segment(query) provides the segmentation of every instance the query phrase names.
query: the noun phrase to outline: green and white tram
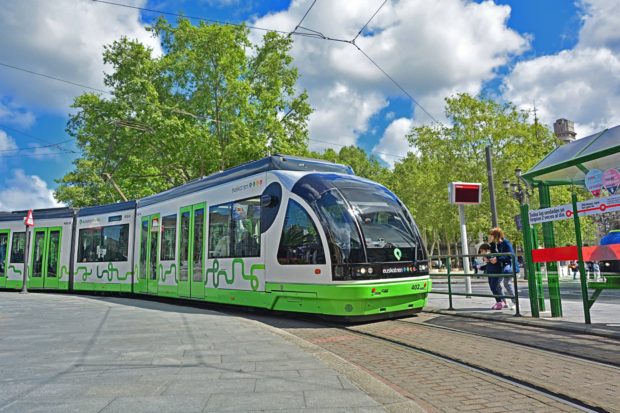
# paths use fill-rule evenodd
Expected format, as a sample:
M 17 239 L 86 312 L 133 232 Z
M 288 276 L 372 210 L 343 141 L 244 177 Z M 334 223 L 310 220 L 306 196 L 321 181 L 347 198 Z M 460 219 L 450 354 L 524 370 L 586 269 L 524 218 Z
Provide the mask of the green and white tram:
M 111 291 L 164 296 L 265 308 L 273 310 L 312 313 L 353 319 L 392 316 L 414 313 L 422 310 L 431 287 L 426 251 L 412 216 L 394 194 L 381 185 L 354 175 L 350 167 L 316 160 L 281 156 L 272 156 L 215 174 L 137 201 L 72 210 L 65 209 L 35 212 L 35 249 L 30 256 L 37 257 L 37 234 L 44 233 L 42 265 L 48 265 L 56 237 L 54 228 L 62 228 L 62 241 L 58 239 L 58 282 L 56 287 L 45 272 L 43 284 L 36 280 L 38 258 L 34 259 L 28 283 L 30 288 L 54 288 L 87 291 Z M 23 231 L 22 213 L 0 214 L 0 263 L 5 256 L 0 279 L 0 287 L 21 288 L 21 277 L 7 266 L 19 265 L 19 256 L 13 259 L 13 235 Z M 62 213 L 67 215 L 63 222 L 44 222 L 42 213 Z

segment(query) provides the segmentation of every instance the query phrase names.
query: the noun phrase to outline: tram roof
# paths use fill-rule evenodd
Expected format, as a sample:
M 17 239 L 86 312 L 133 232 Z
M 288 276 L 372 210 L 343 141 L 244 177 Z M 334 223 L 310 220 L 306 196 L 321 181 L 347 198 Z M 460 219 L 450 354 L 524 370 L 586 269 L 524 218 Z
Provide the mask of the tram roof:
M 263 158 L 259 160 L 250 162 L 204 177 L 195 180 L 183 185 L 173 188 L 161 193 L 153 195 L 137 200 L 138 207 L 143 207 L 175 198 L 232 181 L 254 175 L 263 172 L 275 170 L 328 172 L 354 175 L 354 171 L 350 166 L 328 162 L 309 158 L 297 157 L 282 155 L 274 155 Z
M 74 213 L 74 209 L 67 207 L 62 207 L 58 208 L 36 209 L 33 210 L 33 216 L 35 223 L 37 219 L 43 219 L 64 218 L 73 217 Z M 7 221 L 22 221 L 26 216 L 29 210 L 18 210 L 20 211 L 4 212 L 0 212 L 0 221 L 6 222 Z
M 134 210 L 136 205 L 136 201 L 126 201 L 128 202 L 115 203 L 97 206 L 88 207 L 84 207 L 79 210 L 77 216 L 89 216 L 109 213 L 113 212 L 130 210 Z
M 620 125 L 619 125 L 560 146 L 551 152 L 535 166 L 530 170 L 523 174 L 523 178 L 531 184 L 543 183 L 551 186 L 573 184 L 583 185 L 586 174 L 593 169 L 603 170 L 620 167 Z

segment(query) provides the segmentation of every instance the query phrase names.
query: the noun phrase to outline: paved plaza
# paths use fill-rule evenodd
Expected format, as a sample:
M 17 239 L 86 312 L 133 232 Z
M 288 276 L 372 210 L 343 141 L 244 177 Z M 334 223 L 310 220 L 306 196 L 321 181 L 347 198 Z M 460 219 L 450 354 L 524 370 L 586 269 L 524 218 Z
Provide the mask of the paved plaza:
M 379 402 L 370 397 L 324 359 L 292 342 L 273 330 L 254 321 L 203 309 L 132 299 L 32 293 L 26 295 L 0 291 L 0 412 L 219 412 L 271 411 L 376 412 L 385 411 Z

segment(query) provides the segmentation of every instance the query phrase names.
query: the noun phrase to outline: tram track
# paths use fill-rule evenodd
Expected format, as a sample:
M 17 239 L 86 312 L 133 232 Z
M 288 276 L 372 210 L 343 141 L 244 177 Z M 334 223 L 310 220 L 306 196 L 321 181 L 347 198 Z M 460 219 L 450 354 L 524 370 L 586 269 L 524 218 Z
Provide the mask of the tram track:
M 585 412 L 607 412 L 608 410 L 582 401 L 567 394 L 560 394 L 551 391 L 543 387 L 527 381 L 518 379 L 493 369 L 481 367 L 472 363 L 465 362 L 455 357 L 450 357 L 438 352 L 431 351 L 427 349 L 409 344 L 401 341 L 370 333 L 344 328 L 349 332 L 385 342 L 402 347 L 414 352 L 421 354 L 468 369 L 475 372 L 487 375 L 495 379 L 499 379 L 505 383 L 519 387 L 544 396 Z
M 418 327 L 437 329 L 479 338 L 484 339 L 489 339 L 512 344 L 555 354 L 582 360 L 606 367 L 610 367 L 618 369 L 620 372 L 620 360 L 610 360 L 603 362 L 599 359 L 588 355 L 580 354 L 575 351 L 571 352 L 558 350 L 548 346 L 539 345 L 508 337 L 504 337 L 500 338 L 496 336 L 486 335 L 485 334 L 462 330 L 455 328 L 425 323 L 420 323 L 401 320 L 392 320 L 395 322 Z M 534 329 L 544 330 L 544 328 L 535 326 Z M 618 344 L 620 347 L 620 342 Z
M 387 330 L 395 325 L 409 327 L 412 323 L 401 320 L 395 320 L 350 326 L 342 326 L 329 321 L 304 320 L 304 324 L 309 323 L 322 334 L 315 335 L 307 332 L 313 328 L 306 326 L 301 329 L 294 327 L 285 327 L 284 330 L 321 347 L 374 374 L 385 375 L 384 379 L 400 386 L 399 382 L 390 379 L 390 372 L 379 367 L 379 371 L 374 370 L 363 362 L 338 348 L 335 343 L 358 339 L 367 341 L 365 348 L 382 348 L 389 352 L 388 348 L 397 349 L 413 358 L 423 357 L 438 363 L 446 363 L 455 368 L 469 372 L 472 381 L 483 381 L 482 385 L 477 385 L 479 389 L 491 388 L 496 384 L 501 383 L 509 388 L 517 388 L 527 393 L 529 399 L 550 400 L 565 406 L 568 410 L 590 412 L 618 412 L 620 405 L 608 400 L 598 400 L 588 396 L 586 392 L 574 392 L 572 388 L 560 389 L 556 386 L 549 386 L 534 377 L 508 373 L 493 366 L 484 366 L 478 361 L 465 358 L 458 355 L 453 355 L 405 340 L 376 331 L 368 331 L 367 327 L 381 325 Z M 421 326 L 416 323 L 413 327 L 429 328 L 444 333 L 466 335 L 476 339 L 493 339 L 479 334 L 471 334 L 453 329 L 432 326 Z M 545 349 L 526 347 L 507 340 L 506 345 L 522 348 L 542 354 L 551 353 Z M 579 363 L 589 363 L 591 368 L 610 367 L 596 361 L 579 359 Z M 453 399 L 467 402 L 456 386 Z M 562 408 L 549 406 L 549 410 L 537 409 L 543 411 L 561 411 Z M 552 353 L 556 356 L 577 359 L 570 355 Z M 443 401 L 450 400 L 452 395 L 448 394 L 440 397 Z M 374 353 L 370 350 L 367 355 L 374 358 Z M 403 360 L 403 366 L 407 364 L 407 356 Z M 457 382 L 469 381 L 467 377 Z M 402 377 L 397 374 L 392 374 L 391 377 Z M 458 341 L 454 341 L 454 345 L 458 347 Z M 399 365 L 395 365 L 394 369 L 399 369 Z M 454 336 L 444 338 L 450 340 Z M 433 399 L 432 394 L 429 399 Z

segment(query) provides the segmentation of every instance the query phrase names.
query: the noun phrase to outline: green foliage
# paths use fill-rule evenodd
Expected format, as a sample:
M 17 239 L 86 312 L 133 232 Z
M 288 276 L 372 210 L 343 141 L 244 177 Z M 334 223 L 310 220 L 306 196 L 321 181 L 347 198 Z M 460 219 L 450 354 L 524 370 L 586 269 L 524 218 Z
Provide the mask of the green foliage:
M 381 165 L 377 159 L 367 154 L 363 149 L 353 146 L 343 147 L 337 152 L 329 148 L 322 153 L 312 152 L 309 156 L 319 159 L 351 166 L 356 175 L 381 183 L 385 184 L 389 182 L 391 175 L 390 171 Z
M 298 73 L 289 54 L 292 39 L 273 33 L 266 34 L 261 45 L 252 45 L 248 39 L 248 30 L 241 27 L 202 24 L 194 26 L 186 19 L 180 19 L 175 27 L 161 19 L 150 28 L 161 39 L 165 54 L 155 57 L 151 50 L 138 42 L 123 38 L 105 47 L 103 60 L 112 67 L 112 72 L 105 75 L 105 85 L 113 91 L 112 97 L 89 93 L 76 97 L 73 106 L 77 111 L 69 120 L 67 130 L 82 150 L 82 157 L 74 161 L 74 170 L 60 179 L 55 198 L 72 206 L 81 206 L 117 201 L 120 197 L 101 176 L 109 173 L 128 198 L 142 197 L 211 173 L 276 152 L 299 155 L 307 153 L 307 120 L 311 111 L 305 91 L 298 94 L 295 88 Z
M 468 230 L 473 239 L 480 231 L 486 234 L 491 225 L 490 207 L 485 158 L 485 146 L 490 144 L 492 149 L 496 200 L 500 225 L 506 232 L 508 238 L 519 243 L 520 234 L 515 225 L 514 218 L 518 213 L 518 203 L 506 194 L 501 184 L 504 179 L 515 181 L 514 170 L 518 167 L 525 171 L 529 169 L 559 144 L 553 134 L 545 127 L 533 121 L 527 112 L 518 110 L 511 103 L 501 104 L 485 98 L 477 98 L 464 93 L 446 99 L 447 125 L 426 125 L 414 127 L 408 139 L 416 151 L 395 166 L 391 186 L 411 210 L 421 228 L 432 242 L 456 242 L 460 237 L 457 207 L 447 203 L 447 188 L 450 181 L 483 182 L 483 200 L 481 205 L 466 207 Z

